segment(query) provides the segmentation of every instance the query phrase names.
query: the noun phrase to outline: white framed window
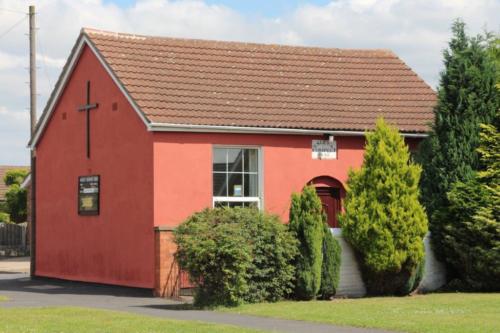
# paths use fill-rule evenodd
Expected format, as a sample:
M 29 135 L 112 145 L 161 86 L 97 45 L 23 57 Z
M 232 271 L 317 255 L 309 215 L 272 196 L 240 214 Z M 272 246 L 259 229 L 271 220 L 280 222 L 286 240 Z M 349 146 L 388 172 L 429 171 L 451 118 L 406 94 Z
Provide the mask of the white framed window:
M 213 166 L 212 170 L 213 184 L 213 207 L 253 207 L 262 208 L 261 163 L 261 149 L 257 147 L 227 146 L 214 146 L 213 151 Z

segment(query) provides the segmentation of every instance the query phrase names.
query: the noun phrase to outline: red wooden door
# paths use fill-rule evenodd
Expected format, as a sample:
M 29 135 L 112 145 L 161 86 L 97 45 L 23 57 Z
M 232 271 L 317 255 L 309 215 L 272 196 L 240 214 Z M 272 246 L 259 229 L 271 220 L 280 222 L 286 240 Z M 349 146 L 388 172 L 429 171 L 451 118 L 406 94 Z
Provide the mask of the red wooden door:
M 321 201 L 323 206 L 323 210 L 326 215 L 328 225 L 332 228 L 339 228 L 338 219 L 338 215 L 340 212 L 340 193 L 339 189 L 335 188 L 325 187 L 317 187 L 316 191 Z

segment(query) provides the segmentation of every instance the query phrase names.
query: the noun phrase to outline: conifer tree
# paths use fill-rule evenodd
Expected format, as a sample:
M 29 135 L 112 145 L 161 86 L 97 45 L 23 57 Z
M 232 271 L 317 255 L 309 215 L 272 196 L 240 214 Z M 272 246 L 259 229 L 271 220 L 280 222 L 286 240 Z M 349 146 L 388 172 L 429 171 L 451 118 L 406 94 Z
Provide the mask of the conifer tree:
M 369 294 L 406 294 L 412 286 L 408 287 L 408 282 L 417 272 L 417 268 L 424 258 L 423 238 L 427 231 L 427 220 L 425 212 L 418 199 L 419 191 L 418 187 L 421 167 L 411 162 L 408 148 L 397 129 L 386 124 L 383 119 L 378 119 L 375 132 L 367 133 L 364 160 L 360 170 L 351 170 L 349 174 L 347 193 L 345 201 L 345 212 L 340 218 L 343 235 L 354 248 L 360 258 L 364 280 Z
M 491 33 L 487 33 L 487 37 L 488 43 L 487 52 L 491 59 L 495 65 L 496 71 L 496 86 L 500 91 L 500 35 L 498 34 Z
M 430 229 L 434 247 L 442 259 L 446 259 L 443 247 L 443 242 L 447 234 L 445 228 L 447 211 L 449 204 L 447 193 L 457 181 L 466 182 L 473 178 L 474 173 L 479 167 L 479 158 L 476 150 L 479 144 L 479 123 L 490 123 L 499 105 L 499 94 L 495 86 L 496 80 L 495 65 L 487 54 L 485 39 L 479 36 L 472 38 L 465 33 L 465 24 L 458 19 L 452 26 L 453 37 L 449 43 L 449 48 L 443 52 L 445 69 L 441 74 L 437 104 L 434 110 L 434 121 L 431 132 L 426 140 L 421 145 L 418 159 L 423 167 L 421 186 L 421 199 L 426 208 L 430 223 Z
M 321 202 L 313 186 L 305 186 L 301 194 L 293 194 L 292 199 L 289 220 L 291 230 L 295 232 L 296 236 L 299 241 L 299 253 L 296 260 L 296 278 L 295 297 L 299 299 L 308 300 L 315 298 L 320 288 L 323 257 L 323 236 L 324 232 L 323 225 L 324 223 Z
M 323 248 L 323 259 L 321 275 L 321 284 L 319 294 L 321 299 L 329 299 L 336 294 L 337 289 L 339 282 L 339 275 L 341 260 L 341 249 L 339 243 L 332 234 L 325 218 L 324 217 L 323 229 L 324 227 Z
M 443 248 L 449 263 L 454 269 L 462 283 L 462 288 L 487 291 L 500 291 L 500 139 L 500 134 L 497 128 L 491 125 L 482 125 L 481 144 L 478 150 L 480 154 L 483 167 L 482 171 L 476 173 L 472 180 L 465 183 L 457 182 L 448 194 L 450 205 L 447 216 L 448 222 L 445 226 L 446 236 L 443 241 Z

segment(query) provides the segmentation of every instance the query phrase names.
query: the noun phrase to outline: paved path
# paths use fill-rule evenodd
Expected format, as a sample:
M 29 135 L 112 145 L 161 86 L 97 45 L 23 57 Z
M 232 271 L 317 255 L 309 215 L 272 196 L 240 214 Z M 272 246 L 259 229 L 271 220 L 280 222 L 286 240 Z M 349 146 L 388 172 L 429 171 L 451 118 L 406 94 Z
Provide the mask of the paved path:
M 30 269 L 30 257 L 15 257 L 13 258 L 0 258 L 0 274 L 5 273 L 19 272 L 24 273 L 28 273 Z
M 72 306 L 97 308 L 129 312 L 168 319 L 191 320 L 233 325 L 276 332 L 305 333 L 379 333 L 387 331 L 367 329 L 340 327 L 331 325 L 310 323 L 301 321 L 284 320 L 197 310 L 186 310 L 182 303 L 151 297 L 151 291 L 131 288 L 98 285 L 65 281 L 42 279 L 31 280 L 27 274 L 0 273 L 0 294 L 8 297 L 10 301 L 0 302 L 0 307 L 28 307 L 51 306 Z

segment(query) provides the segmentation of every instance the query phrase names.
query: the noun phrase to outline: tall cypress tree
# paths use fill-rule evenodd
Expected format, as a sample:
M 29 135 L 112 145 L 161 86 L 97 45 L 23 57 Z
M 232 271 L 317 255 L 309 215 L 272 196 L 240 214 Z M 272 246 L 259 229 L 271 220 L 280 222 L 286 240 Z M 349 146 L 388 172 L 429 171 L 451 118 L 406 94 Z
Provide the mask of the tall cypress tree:
M 323 246 L 324 226 L 322 207 L 321 201 L 317 195 L 314 187 L 310 186 L 303 187 L 302 194 L 293 194 L 292 199 L 289 218 L 290 225 L 290 229 L 295 232 L 296 236 L 299 241 L 299 253 L 296 259 L 296 275 L 295 298 L 306 300 L 314 299 L 317 295 L 321 285 L 323 254 Z
M 341 253 L 341 248 L 339 243 L 330 230 L 325 217 L 323 225 L 324 232 L 323 233 L 323 258 L 321 276 L 321 283 L 319 293 L 320 299 L 329 299 L 336 294 L 339 283 L 340 275 Z
M 491 122 L 499 105 L 498 91 L 495 86 L 496 77 L 495 66 L 487 54 L 486 45 L 484 38 L 467 36 L 464 23 L 458 19 L 452 26 L 453 37 L 449 43 L 449 48 L 443 52 L 445 69 L 441 74 L 437 104 L 434 111 L 434 123 L 428 137 L 422 144 L 420 148 L 419 160 L 423 167 L 421 183 L 421 199 L 426 208 L 429 219 L 433 242 L 438 253 L 444 259 L 443 241 L 446 236 L 445 228 L 447 211 L 449 204 L 447 193 L 457 181 L 465 182 L 473 178 L 474 171 L 479 168 L 479 158 L 476 150 L 479 144 L 479 124 Z
M 367 133 L 363 165 L 360 170 L 351 171 L 349 174 L 347 194 L 345 201 L 345 212 L 340 217 L 343 235 L 355 249 L 361 260 L 363 278 L 370 294 L 408 294 L 417 282 L 415 277 L 424 257 L 423 238 L 427 231 L 427 219 L 423 208 L 418 199 L 419 195 L 418 187 L 421 170 L 420 166 L 411 162 L 408 148 L 397 129 L 386 124 L 382 119 L 378 119 L 374 133 Z

